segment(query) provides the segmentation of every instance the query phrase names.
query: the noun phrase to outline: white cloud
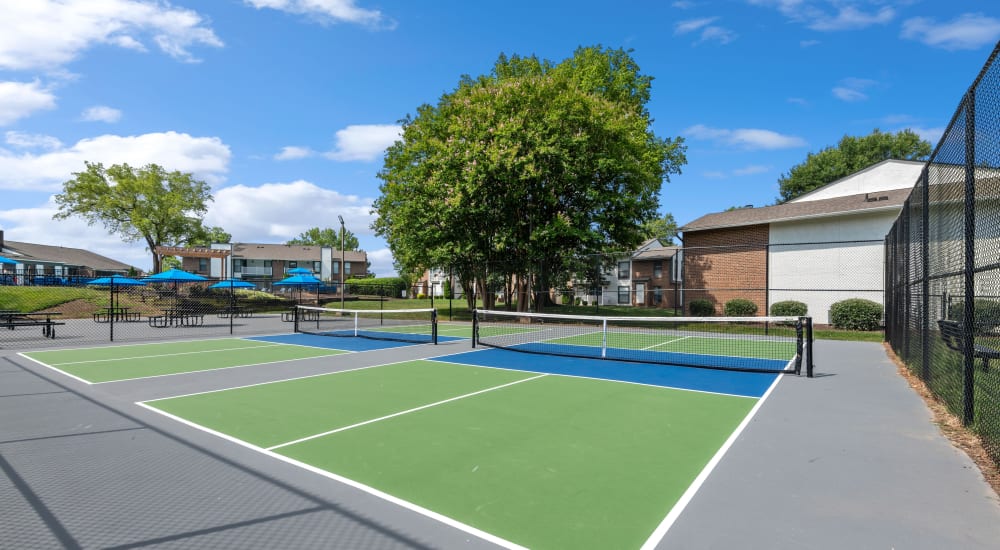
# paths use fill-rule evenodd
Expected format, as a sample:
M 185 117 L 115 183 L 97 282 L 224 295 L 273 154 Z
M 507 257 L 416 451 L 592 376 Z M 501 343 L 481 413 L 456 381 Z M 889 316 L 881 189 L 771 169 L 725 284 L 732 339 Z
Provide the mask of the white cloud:
M 800 42 L 800 47 L 805 48 L 815 46 L 821 43 L 819 40 L 803 40 L 801 41 Z
M 224 44 L 196 11 L 172 6 L 166 3 L 135 0 L 30 0 L 4 3 L 4 15 L 0 20 L 0 68 L 20 70 L 31 69 L 57 69 L 78 57 L 81 52 L 96 45 L 108 44 L 136 51 L 146 51 L 143 39 L 152 41 L 165 53 L 183 61 L 196 61 L 189 49 L 196 45 L 220 47 Z
M 373 161 L 379 158 L 389 146 L 401 137 L 403 127 L 396 125 L 351 125 L 336 132 L 335 149 L 325 154 L 327 158 L 339 161 Z
M 743 176 L 764 173 L 768 172 L 771 168 L 769 166 L 757 165 L 749 165 L 742 168 L 734 169 L 733 174 L 737 176 Z
M 699 39 L 696 43 L 712 41 L 718 42 L 721 44 L 726 44 L 734 40 L 738 35 L 733 31 L 717 25 L 711 25 L 720 18 L 718 17 L 708 17 L 681 21 L 675 24 L 673 32 L 677 35 L 681 35 L 695 32 L 699 32 Z
M 368 261 L 371 263 L 370 271 L 376 274 L 377 277 L 395 276 L 396 272 L 393 263 L 394 260 L 391 251 L 387 248 L 383 248 L 376 250 L 367 252 Z
M 746 149 L 755 150 L 764 149 L 769 150 L 802 147 L 806 146 L 806 141 L 800 137 L 784 135 L 770 130 L 760 129 L 721 129 L 708 127 L 700 124 L 688 128 L 681 133 L 694 139 L 708 140 L 727 145 L 739 146 Z
M 892 7 L 884 6 L 873 12 L 868 12 L 858 9 L 854 4 L 838 0 L 749 0 L 749 4 L 774 8 L 794 22 L 800 23 L 811 29 L 819 31 L 837 31 L 863 29 L 873 25 L 886 24 L 895 18 L 896 12 Z
M 839 86 L 834 87 L 832 90 L 833 95 L 842 101 L 851 102 L 855 102 L 867 100 L 869 96 L 864 92 L 878 83 L 872 80 L 859 78 L 846 78 L 841 81 Z
M 24 149 L 45 149 L 52 150 L 61 148 L 63 145 L 61 141 L 54 137 L 40 134 L 29 134 L 24 132 L 14 131 L 7 131 L 5 134 L 5 143 L 13 147 Z
M 929 46 L 950 50 L 975 49 L 995 43 L 1000 37 L 1000 20 L 980 14 L 964 13 L 951 22 L 939 23 L 930 18 L 910 18 L 903 23 L 902 38 L 916 40 Z
M 908 129 L 917 134 L 920 138 L 929 142 L 933 148 L 936 143 L 940 140 L 944 133 L 945 129 L 944 127 L 936 127 L 928 128 L 911 126 L 907 128 L 902 128 L 899 130 Z
M 57 191 L 61 189 L 61 184 L 72 177 L 72 173 L 84 170 L 86 161 L 102 163 L 106 165 L 125 163 L 135 166 L 157 163 L 167 169 L 193 173 L 198 178 L 213 184 L 221 183 L 228 168 L 230 153 L 229 147 L 216 137 L 194 137 L 183 133 L 165 132 L 130 136 L 105 135 L 81 140 L 74 145 L 39 154 L 27 152 L 16 153 L 0 147 L 0 189 L 40 191 Z
M 119 121 L 122 115 L 122 111 L 106 106 L 95 106 L 87 109 L 80 115 L 83 121 L 97 121 L 111 123 Z
M 274 156 L 274 160 L 292 160 L 310 157 L 316 153 L 307 147 L 291 146 L 287 146 L 282 148 L 281 152 L 280 152 Z
M 37 81 L 31 82 L 20 82 L 9 81 L 0 83 L 0 125 L 6 125 L 22 118 L 26 117 L 39 110 L 55 108 L 56 104 L 55 96 Z
M 356 6 L 354 0 L 244 0 L 246 4 L 258 9 L 272 9 L 300 15 L 305 15 L 324 23 L 331 23 L 342 22 L 359 24 L 370 27 L 387 28 L 395 28 L 395 22 L 385 16 L 381 11 L 360 8 Z

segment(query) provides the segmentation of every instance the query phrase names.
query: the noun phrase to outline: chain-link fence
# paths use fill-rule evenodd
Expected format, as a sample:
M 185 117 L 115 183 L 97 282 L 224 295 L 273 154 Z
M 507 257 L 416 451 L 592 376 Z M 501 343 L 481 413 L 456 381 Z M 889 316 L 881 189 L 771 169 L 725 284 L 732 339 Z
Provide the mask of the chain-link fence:
M 962 100 L 886 240 L 887 340 L 908 366 L 952 412 L 981 437 L 988 454 L 1000 465 L 1000 356 L 1000 66 L 996 62 L 1000 44 Z

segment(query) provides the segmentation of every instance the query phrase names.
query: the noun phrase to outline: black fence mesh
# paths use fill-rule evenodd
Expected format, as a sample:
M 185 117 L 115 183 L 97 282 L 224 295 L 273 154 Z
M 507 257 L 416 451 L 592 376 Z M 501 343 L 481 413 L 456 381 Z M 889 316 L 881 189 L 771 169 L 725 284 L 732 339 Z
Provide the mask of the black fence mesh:
M 933 393 L 972 430 L 979 434 L 988 453 L 1000 465 L 1000 371 L 1000 292 L 1000 67 L 996 62 L 999 44 L 957 109 L 886 240 L 886 340 L 914 373 L 924 380 Z

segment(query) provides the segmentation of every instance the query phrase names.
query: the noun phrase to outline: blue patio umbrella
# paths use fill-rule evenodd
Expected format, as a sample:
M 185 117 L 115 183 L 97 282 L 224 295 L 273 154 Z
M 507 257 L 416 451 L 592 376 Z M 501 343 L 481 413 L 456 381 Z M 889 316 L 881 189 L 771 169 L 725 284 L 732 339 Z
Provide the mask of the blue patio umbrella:
M 299 300 L 301 303 L 301 296 L 302 288 L 316 286 L 317 287 L 323 283 L 313 275 L 297 274 L 273 283 L 274 286 L 284 286 L 297 287 L 299 290 Z
M 0 264 L 4 264 L 15 265 L 19 262 L 12 260 L 5 257 L 0 256 Z
M 306 268 L 297 267 L 291 269 L 286 272 L 289 275 L 308 275 L 312 276 L 313 272 Z
M 103 286 L 142 286 L 146 284 L 145 282 L 123 276 L 112 276 L 108 277 L 103 277 L 91 280 L 87 283 L 88 285 Z
M 180 283 L 207 281 L 208 279 L 200 275 L 187 272 L 174 268 L 154 275 L 143 278 L 143 282 Z
M 254 288 L 257 286 L 250 282 L 237 279 L 227 279 L 211 285 L 207 288 L 214 289 L 246 288 Z

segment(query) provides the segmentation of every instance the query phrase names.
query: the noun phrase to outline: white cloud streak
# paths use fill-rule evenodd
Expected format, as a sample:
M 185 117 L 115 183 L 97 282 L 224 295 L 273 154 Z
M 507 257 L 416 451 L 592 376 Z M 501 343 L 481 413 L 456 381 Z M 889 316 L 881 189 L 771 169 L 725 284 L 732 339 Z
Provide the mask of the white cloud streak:
M 224 180 L 231 154 L 228 146 L 216 137 L 194 137 L 184 133 L 165 132 L 130 136 L 106 135 L 81 140 L 70 147 L 59 147 L 43 153 L 17 152 L 0 148 L 0 189 L 31 191 L 57 191 L 61 189 L 61 184 L 72 177 L 72 173 L 85 170 L 85 161 L 102 163 L 106 165 L 125 163 L 135 166 L 157 163 L 166 169 L 189 172 L 211 184 L 220 184 Z M 44 140 L 44 136 L 35 136 L 36 141 Z
M 395 29 L 396 23 L 387 17 L 379 10 L 364 9 L 357 6 L 355 0 L 245 0 L 246 4 L 258 9 L 271 9 L 309 17 L 321 23 L 352 23 L 374 28 Z
M 119 121 L 122 115 L 122 111 L 106 106 L 95 106 L 84 110 L 80 118 L 85 121 L 94 121 L 112 123 Z
M 13 147 L 24 149 L 41 149 L 52 150 L 62 148 L 62 142 L 56 138 L 51 136 L 14 131 L 7 131 L 5 134 L 5 143 Z
M 750 4 L 777 9 L 781 13 L 791 20 L 813 30 L 828 32 L 863 29 L 875 25 L 883 25 L 892 21 L 896 17 L 896 12 L 891 6 L 884 6 L 875 11 L 870 12 L 859 9 L 852 3 L 836 0 L 749 0 Z
M 1000 37 L 1000 20 L 977 13 L 966 13 L 949 22 L 939 23 L 931 18 L 912 18 L 904 21 L 901 36 L 905 39 L 917 40 L 929 46 L 952 51 L 959 50 L 973 50 L 995 43 Z
M 285 146 L 280 152 L 274 156 L 274 160 L 295 160 L 310 157 L 316 154 L 309 147 L 289 146 Z
M 198 61 L 189 50 L 196 45 L 222 47 L 223 43 L 196 11 L 171 6 L 167 3 L 133 0 L 33 0 L 4 2 L 4 15 L 0 20 L 0 69 L 24 70 L 41 69 L 57 69 L 77 58 L 85 50 L 101 43 L 144 53 L 147 49 L 144 40 L 154 43 L 160 50 L 181 61 L 192 62 Z
M 37 111 L 53 109 L 56 105 L 56 99 L 54 95 L 37 81 L 29 82 L 22 82 L 9 81 L 0 83 L 0 126 L 11 124 L 19 119 L 27 117 Z
M 770 150 L 803 147 L 807 145 L 806 141 L 800 137 L 785 135 L 770 130 L 760 129 L 722 129 L 708 127 L 700 124 L 688 128 L 681 133 L 692 139 L 707 140 L 726 145 L 736 146 L 750 150 Z
M 324 154 L 327 158 L 338 161 L 373 161 L 378 159 L 388 147 L 401 137 L 402 127 L 398 125 L 351 125 L 336 132 L 335 146 L 333 150 Z
M 876 81 L 867 79 L 857 78 L 846 78 L 841 81 L 840 84 L 832 89 L 832 94 L 837 98 L 846 102 L 857 102 L 867 100 L 868 96 L 864 91 L 878 84 Z

